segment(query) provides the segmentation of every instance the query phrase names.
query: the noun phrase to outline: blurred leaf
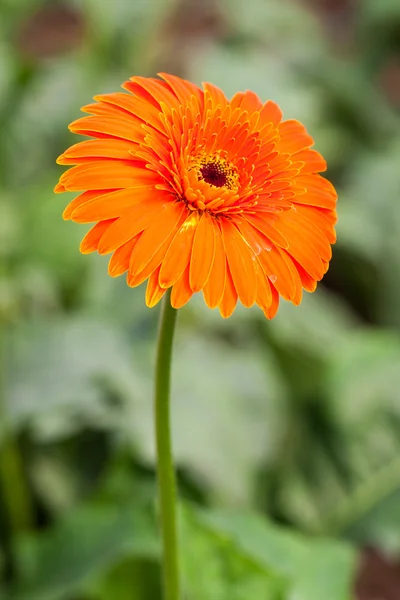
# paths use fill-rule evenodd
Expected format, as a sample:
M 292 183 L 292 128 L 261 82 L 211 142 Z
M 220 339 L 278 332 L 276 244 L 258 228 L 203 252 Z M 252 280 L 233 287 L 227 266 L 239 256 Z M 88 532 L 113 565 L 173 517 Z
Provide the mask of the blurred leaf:
M 327 359 L 348 334 L 349 330 L 356 330 L 357 324 L 357 318 L 341 298 L 333 295 L 322 286 L 319 286 L 318 290 L 312 294 L 305 293 L 300 308 L 282 300 L 277 317 L 265 325 L 269 328 L 272 334 L 281 346 L 294 346 L 310 352 L 321 358 Z
M 374 0 L 363 0 L 361 15 L 367 24 L 373 26 L 384 23 L 389 24 L 393 24 L 393 21 L 400 21 L 400 6 L 397 0 L 381 0 L 377 2 Z
M 331 397 L 336 419 L 340 419 L 341 424 L 346 430 L 354 435 L 358 432 L 362 432 L 376 423 L 382 411 L 386 411 L 391 415 L 391 419 L 400 419 L 400 408 L 398 400 L 398 391 L 400 384 L 400 343 L 398 336 L 388 331 L 372 331 L 365 330 L 355 332 L 347 338 L 343 344 L 338 347 L 330 366 L 328 388 Z
M 321 121 L 322 106 L 320 89 L 309 82 L 305 82 L 303 77 L 299 77 L 298 68 L 289 64 L 283 57 L 270 53 L 266 53 L 260 50 L 237 50 L 218 45 L 214 45 L 201 55 L 194 55 L 190 57 L 190 72 L 191 78 L 198 82 L 208 80 L 221 87 L 228 97 L 240 90 L 250 89 L 257 93 L 263 101 L 271 99 L 278 103 L 283 110 L 285 118 L 296 118 L 306 123 L 308 128 L 318 144 L 318 127 Z
M 57 600 L 65 598 L 73 598 L 76 593 L 83 591 L 91 581 L 97 578 L 125 557 L 156 558 L 159 550 L 153 523 L 148 514 L 139 508 L 125 506 L 88 504 L 69 514 L 67 518 L 48 532 L 24 540 L 19 547 L 18 556 L 20 577 L 17 587 L 11 596 L 11 600 Z
M 309 600 L 350 600 L 350 592 L 355 566 L 355 555 L 350 547 L 332 540 L 311 540 L 272 525 L 257 515 L 221 512 L 201 513 L 188 512 L 186 518 L 189 525 L 190 539 L 184 547 L 185 554 L 184 558 L 187 571 L 187 586 L 193 585 L 193 600 L 202 599 L 259 598 Z M 258 588 L 255 596 L 247 595 L 249 591 L 244 586 L 243 595 L 234 593 L 240 574 L 243 582 L 247 576 L 254 577 L 258 570 Z M 199 572 L 197 559 L 199 548 L 203 557 L 201 570 Z M 235 571 L 226 569 L 229 564 L 241 565 L 240 571 Z M 202 593 L 196 592 L 196 585 L 200 577 L 203 584 Z M 231 577 L 226 576 L 227 570 Z
M 182 562 L 185 596 L 189 600 L 248 600 L 248 598 L 262 598 L 266 600 L 281 600 L 284 583 L 281 577 L 275 573 L 273 569 L 267 569 L 251 556 L 216 530 L 203 523 L 196 514 L 186 510 L 183 531 Z
M 206 338 L 194 333 L 182 331 L 178 335 L 174 355 L 172 385 L 172 417 L 174 437 L 174 453 L 179 464 L 191 469 L 200 480 L 217 496 L 232 504 L 248 502 L 254 492 L 254 480 L 259 466 L 273 457 L 278 448 L 284 416 L 279 408 L 280 401 L 284 401 L 284 390 L 267 357 L 262 357 L 254 347 L 233 348 L 210 336 Z M 152 417 L 151 391 L 149 386 L 148 393 L 141 397 L 137 396 L 132 406 L 132 416 L 125 420 L 134 427 L 128 431 L 145 457 L 154 460 L 154 449 Z M 149 384 L 151 380 L 150 361 L 143 365 Z M 143 355 L 143 347 L 134 349 Z
M 37 426 L 42 433 L 52 436 L 65 434 L 70 428 L 74 429 L 76 419 L 88 419 L 90 423 L 107 428 L 115 425 L 115 418 L 111 407 L 102 402 L 103 392 L 100 382 L 107 383 L 115 389 L 126 394 L 128 390 L 140 389 L 140 380 L 137 382 L 129 347 L 122 334 L 103 322 L 81 318 L 48 320 L 43 322 L 23 323 L 14 331 L 10 342 L 9 363 L 9 372 L 7 390 L 8 406 L 12 420 L 17 424 L 28 420 Z
M 297 60 L 309 59 L 327 50 L 326 39 L 315 14 L 304 4 L 294 1 L 269 0 L 267 3 L 262 0 L 253 0 L 252 9 L 242 0 L 224 0 L 221 5 L 226 12 L 227 21 L 232 24 L 239 35 L 247 35 L 253 43 L 255 38 L 264 44 L 274 46 L 274 51 L 286 57 L 293 57 Z
M 380 265 L 387 256 L 388 249 L 397 250 L 398 234 L 400 223 L 400 214 L 399 203 L 394 201 L 400 188 L 400 175 L 397 168 L 400 158 L 400 137 L 398 137 L 378 151 L 365 153 L 361 155 L 353 162 L 348 179 L 347 191 L 341 195 L 340 210 L 340 216 L 337 228 L 339 243 L 344 244 L 351 250 L 355 250 Z

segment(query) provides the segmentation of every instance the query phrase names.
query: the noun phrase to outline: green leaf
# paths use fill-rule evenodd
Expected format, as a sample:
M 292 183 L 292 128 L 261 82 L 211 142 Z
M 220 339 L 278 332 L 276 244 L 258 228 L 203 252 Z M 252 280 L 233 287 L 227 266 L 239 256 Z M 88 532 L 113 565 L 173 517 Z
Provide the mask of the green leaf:
M 8 356 L 7 403 L 11 418 L 17 426 L 28 420 L 44 437 L 50 438 L 76 429 L 77 417 L 101 428 L 115 427 L 117 416 L 105 401 L 101 381 L 123 395 L 134 389 L 140 389 L 131 360 L 131 352 L 124 334 L 106 323 L 83 317 L 39 321 L 31 323 L 22 323 L 12 333 L 11 351 Z
M 11 600 L 60 600 L 64 598 L 72 598 L 74 594 L 84 589 L 94 580 L 98 578 L 114 565 L 126 557 L 136 557 L 154 559 L 158 557 L 159 548 L 152 518 L 142 509 L 129 506 L 87 504 L 69 514 L 65 519 L 48 532 L 28 538 L 21 542 L 18 548 L 18 564 L 20 576 L 17 587 L 11 596 Z
M 182 568 L 184 575 L 184 588 L 186 600 L 247 600 L 251 598 L 261 598 L 265 600 L 281 600 L 284 586 L 283 580 L 270 569 L 266 569 L 250 556 L 249 556 L 218 531 L 214 530 L 203 523 L 198 514 L 189 510 L 185 510 L 183 526 Z
M 298 535 L 279 529 L 256 515 L 220 513 L 200 513 L 188 512 L 186 516 L 186 526 L 190 525 L 190 544 L 184 547 L 188 589 L 193 589 L 193 599 L 213 598 L 242 598 L 242 595 L 233 595 L 239 581 L 256 581 L 265 598 L 296 598 L 296 600 L 318 600 L 322 597 L 327 600 L 347 600 L 350 596 L 350 588 L 355 563 L 354 554 L 348 546 L 329 540 L 308 540 Z M 199 573 L 199 564 L 203 565 Z

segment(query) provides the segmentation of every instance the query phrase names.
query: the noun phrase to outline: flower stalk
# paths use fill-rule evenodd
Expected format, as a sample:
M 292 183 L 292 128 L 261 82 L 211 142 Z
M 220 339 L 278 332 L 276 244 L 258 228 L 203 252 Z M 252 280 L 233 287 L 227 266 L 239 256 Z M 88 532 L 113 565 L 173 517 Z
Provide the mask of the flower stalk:
M 164 297 L 161 311 L 156 364 L 154 411 L 157 458 L 157 468 L 159 509 L 163 552 L 162 559 L 164 600 L 180 600 L 180 586 L 176 516 L 176 480 L 172 454 L 170 420 L 170 387 L 172 348 L 177 312 L 171 305 L 170 296 L 170 290 L 168 290 Z

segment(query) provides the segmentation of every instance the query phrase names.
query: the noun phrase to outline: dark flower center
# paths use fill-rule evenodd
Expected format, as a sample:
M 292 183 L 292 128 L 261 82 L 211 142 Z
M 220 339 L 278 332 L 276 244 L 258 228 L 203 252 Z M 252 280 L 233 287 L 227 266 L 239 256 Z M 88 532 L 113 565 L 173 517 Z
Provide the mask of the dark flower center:
M 226 168 L 224 164 L 220 162 L 213 161 L 202 165 L 200 168 L 200 172 L 202 177 L 208 184 L 213 185 L 217 187 L 222 187 L 227 185 L 227 177 L 228 173 Z

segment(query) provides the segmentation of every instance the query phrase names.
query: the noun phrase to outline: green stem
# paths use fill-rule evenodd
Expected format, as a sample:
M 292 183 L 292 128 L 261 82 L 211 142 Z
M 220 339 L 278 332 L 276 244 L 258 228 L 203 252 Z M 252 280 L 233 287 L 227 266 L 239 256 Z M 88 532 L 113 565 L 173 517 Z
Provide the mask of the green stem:
M 155 428 L 157 451 L 157 466 L 159 505 L 163 551 L 163 572 L 164 600 L 179 600 L 180 594 L 176 515 L 176 481 L 171 446 L 170 419 L 169 408 L 172 347 L 177 311 L 171 306 L 170 297 L 170 290 L 165 295 L 162 306 L 157 351 L 155 382 Z

